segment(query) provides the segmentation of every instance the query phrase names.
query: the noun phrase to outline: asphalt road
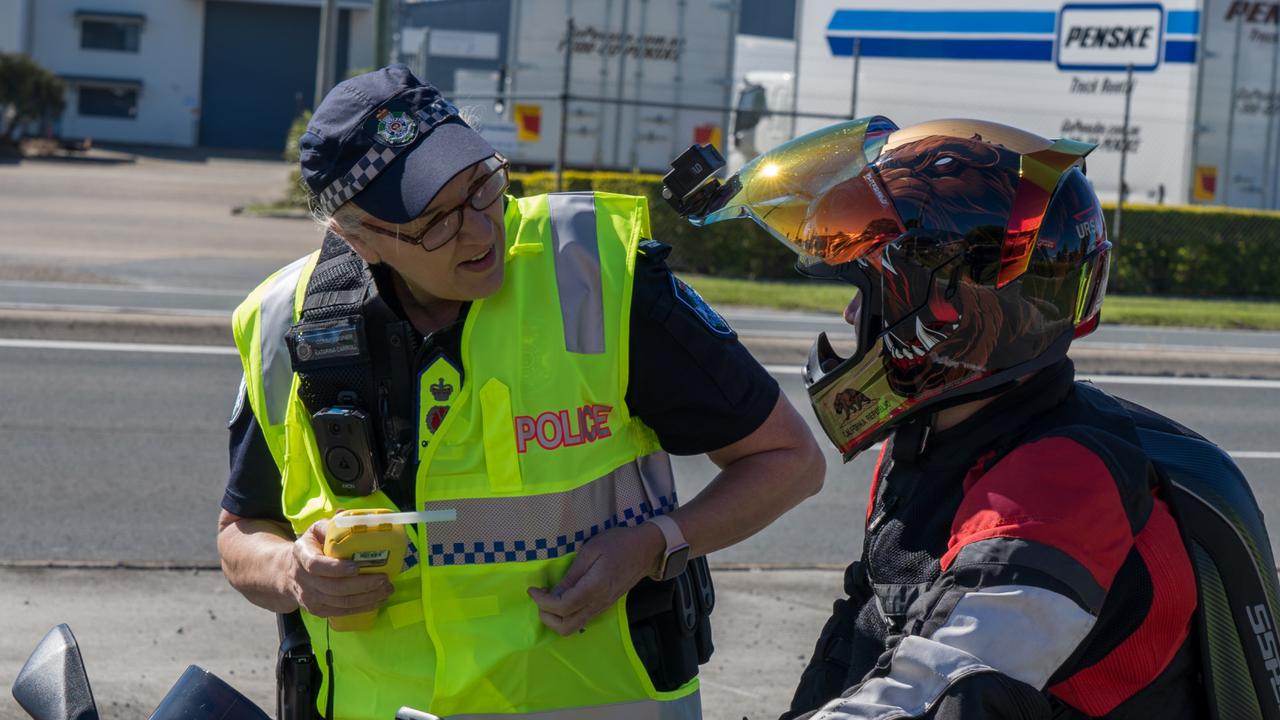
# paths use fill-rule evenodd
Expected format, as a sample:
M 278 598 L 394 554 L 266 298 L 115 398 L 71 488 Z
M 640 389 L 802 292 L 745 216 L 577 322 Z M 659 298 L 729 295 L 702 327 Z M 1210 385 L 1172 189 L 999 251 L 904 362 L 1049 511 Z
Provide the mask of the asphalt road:
M 108 351 L 89 345 L 17 347 L 14 340 L 0 340 L 0 485 L 6 492 L 0 535 L 0 560 L 124 562 L 215 564 L 214 522 L 227 468 L 225 424 L 239 377 L 238 360 L 221 349 L 206 348 L 206 354 Z M 1235 382 L 1224 388 L 1159 380 L 1152 384 L 1136 384 L 1101 382 L 1104 387 L 1179 419 L 1237 454 L 1267 515 L 1280 518 L 1280 459 L 1273 430 L 1280 419 L 1280 383 Z M 832 450 L 824 490 L 759 535 L 714 557 L 718 562 L 802 565 L 844 563 L 860 550 L 860 529 L 873 459 L 868 455 L 843 466 Z M 715 468 L 704 458 L 676 458 L 682 496 L 688 498 L 709 481 Z M 775 368 L 791 401 L 812 419 L 801 385 L 791 368 Z
M 284 263 L 314 249 L 319 239 L 317 227 L 307 222 L 233 216 L 231 208 L 252 203 L 267 203 L 281 199 L 287 186 L 289 167 L 283 162 L 205 156 L 198 151 L 142 151 L 136 162 L 116 162 L 116 156 L 0 164 L 0 280 L 82 283 L 114 285 L 161 285 L 242 291 Z

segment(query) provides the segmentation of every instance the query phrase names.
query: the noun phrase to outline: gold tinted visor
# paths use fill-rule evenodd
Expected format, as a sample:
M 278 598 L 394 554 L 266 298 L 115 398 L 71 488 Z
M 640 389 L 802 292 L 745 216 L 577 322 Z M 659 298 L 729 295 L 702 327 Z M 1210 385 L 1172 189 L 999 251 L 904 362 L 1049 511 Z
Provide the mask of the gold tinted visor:
M 755 158 L 730 179 L 705 214 L 689 218 L 697 226 L 729 219 L 749 217 L 798 254 L 833 264 L 852 261 L 898 236 L 905 230 L 876 173 L 869 166 L 897 126 L 885 117 L 875 116 L 837 124 L 797 138 Z

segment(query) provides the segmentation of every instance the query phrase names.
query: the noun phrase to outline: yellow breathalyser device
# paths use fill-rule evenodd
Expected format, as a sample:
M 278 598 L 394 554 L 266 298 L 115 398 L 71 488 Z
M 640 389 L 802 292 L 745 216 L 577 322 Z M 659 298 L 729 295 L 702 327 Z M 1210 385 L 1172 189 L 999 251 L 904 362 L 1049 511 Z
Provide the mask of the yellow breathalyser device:
M 453 521 L 456 517 L 456 510 L 446 510 L 411 512 L 395 512 L 385 509 L 342 510 L 330 519 L 327 525 L 324 552 L 327 557 L 352 560 L 357 566 L 360 574 L 384 574 L 392 581 L 400 574 L 409 542 L 404 527 L 409 524 Z M 357 631 L 369 629 L 375 621 L 378 610 L 329 618 L 329 627 L 335 631 Z

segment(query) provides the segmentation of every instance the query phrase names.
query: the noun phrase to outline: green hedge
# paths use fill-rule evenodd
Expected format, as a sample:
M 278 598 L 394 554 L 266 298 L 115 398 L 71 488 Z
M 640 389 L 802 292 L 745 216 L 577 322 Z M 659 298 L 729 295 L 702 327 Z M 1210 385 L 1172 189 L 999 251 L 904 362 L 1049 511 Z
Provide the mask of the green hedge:
M 1109 290 L 1119 293 L 1137 295 L 1173 295 L 1195 297 L 1235 297 L 1280 298 L 1280 213 L 1214 207 L 1135 205 L 1125 207 L 1122 239 L 1112 238 L 1115 248 Z M 750 221 L 725 222 L 699 229 L 678 218 L 661 196 L 659 175 L 570 172 L 565 174 L 566 190 L 594 189 L 644 195 L 649 198 L 654 237 L 675 246 L 671 264 L 678 270 L 729 277 L 794 279 L 794 255 Z M 513 175 L 513 192 L 518 195 L 553 191 L 555 184 L 554 173 L 543 172 Z M 1114 227 L 1113 208 L 1107 207 L 1108 226 Z
M 655 239 L 671 244 L 674 249 L 670 261 L 673 268 L 681 271 L 730 277 L 795 279 L 794 265 L 796 256 L 755 224 L 748 221 L 723 222 L 697 229 L 678 216 L 660 194 L 660 175 L 570 171 L 565 173 L 565 191 L 592 189 L 609 192 L 643 195 L 649 199 L 652 231 Z M 511 193 L 520 196 L 555 191 L 555 174 L 550 172 L 513 174 Z
M 287 134 L 283 157 L 290 167 L 288 186 L 286 190 L 286 204 L 305 209 L 309 208 L 308 197 L 308 192 L 302 181 L 299 164 L 300 160 L 299 140 L 305 132 L 313 113 L 309 110 L 304 110 L 295 118 Z
M 1196 297 L 1280 298 L 1280 213 L 1205 206 L 1184 206 L 1126 205 L 1122 220 L 1122 237 L 1114 239 L 1114 260 L 1109 289 L 1119 293 L 1138 295 L 1174 295 Z M 1114 208 L 1107 207 L 1108 227 L 1114 227 Z

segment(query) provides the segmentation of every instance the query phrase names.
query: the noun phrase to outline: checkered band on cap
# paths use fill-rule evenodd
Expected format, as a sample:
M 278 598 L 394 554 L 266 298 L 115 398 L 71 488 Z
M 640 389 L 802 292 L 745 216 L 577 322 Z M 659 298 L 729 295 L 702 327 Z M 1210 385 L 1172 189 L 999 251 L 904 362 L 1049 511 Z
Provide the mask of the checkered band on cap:
M 393 161 L 401 154 L 409 150 L 414 144 L 397 147 L 385 146 L 375 140 L 371 148 L 348 172 L 325 188 L 315 199 L 319 209 L 324 215 L 329 215 L 365 188 Z M 446 100 L 436 98 L 429 107 L 417 109 L 412 115 L 423 125 L 418 129 L 419 134 L 425 136 L 435 127 L 458 114 L 457 108 Z

